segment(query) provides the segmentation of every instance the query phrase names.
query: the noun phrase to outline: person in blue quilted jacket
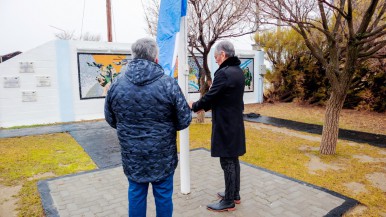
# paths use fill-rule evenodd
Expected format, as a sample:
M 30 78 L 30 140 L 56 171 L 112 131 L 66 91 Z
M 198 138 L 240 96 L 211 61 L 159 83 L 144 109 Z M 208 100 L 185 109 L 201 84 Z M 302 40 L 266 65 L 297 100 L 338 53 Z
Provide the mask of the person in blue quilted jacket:
M 184 129 L 189 126 L 192 118 L 189 106 L 178 84 L 175 79 L 164 74 L 164 69 L 158 64 L 158 48 L 155 40 L 144 38 L 136 41 L 131 47 L 133 58 L 125 72 L 117 78 L 108 91 L 105 101 L 105 118 L 109 125 L 117 130 L 117 134 L 120 141 L 123 170 L 129 181 L 128 197 L 129 203 L 129 217 L 146 217 L 146 205 L 149 182 L 152 186 L 156 205 L 156 213 L 158 217 L 171 217 L 173 210 L 172 196 L 173 190 L 173 176 L 178 163 L 176 140 L 177 131 Z

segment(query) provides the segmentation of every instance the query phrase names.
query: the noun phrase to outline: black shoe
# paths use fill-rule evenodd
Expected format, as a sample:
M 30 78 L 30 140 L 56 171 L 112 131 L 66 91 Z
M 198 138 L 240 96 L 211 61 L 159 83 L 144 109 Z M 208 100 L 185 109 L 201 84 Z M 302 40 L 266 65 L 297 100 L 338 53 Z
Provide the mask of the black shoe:
M 237 193 L 234 198 L 234 202 L 235 204 L 239 204 L 241 203 L 241 199 L 239 194 Z M 217 195 L 219 198 L 223 200 L 225 197 L 225 192 L 218 192 Z
M 229 201 L 221 200 L 217 203 L 215 203 L 207 205 L 207 209 L 213 211 L 221 212 L 226 211 L 233 211 L 237 208 L 235 208 L 235 203 L 233 201 Z

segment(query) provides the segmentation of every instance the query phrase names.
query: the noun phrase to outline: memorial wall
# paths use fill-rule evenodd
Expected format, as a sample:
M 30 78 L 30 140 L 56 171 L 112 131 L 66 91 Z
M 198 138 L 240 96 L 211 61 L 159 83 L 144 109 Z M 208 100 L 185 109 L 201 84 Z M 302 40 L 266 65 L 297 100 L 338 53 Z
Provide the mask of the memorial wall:
M 104 118 L 103 112 L 104 98 L 111 83 L 119 74 L 124 72 L 132 58 L 130 48 L 131 44 L 98 42 L 70 41 L 56 40 L 44 44 L 17 56 L 0 64 L 0 127 L 6 127 L 76 121 L 100 119 Z M 263 52 L 249 51 L 236 51 L 242 63 L 241 67 L 244 73 L 246 81 L 244 99 L 244 103 L 261 103 L 263 99 L 262 91 L 263 84 L 262 74 L 266 73 L 263 63 Z M 189 81 L 188 98 L 194 101 L 199 99 L 198 68 L 192 57 L 188 57 L 189 73 L 188 77 Z M 211 53 L 208 60 L 212 75 L 218 67 Z M 198 57 L 198 61 L 202 61 L 202 57 Z

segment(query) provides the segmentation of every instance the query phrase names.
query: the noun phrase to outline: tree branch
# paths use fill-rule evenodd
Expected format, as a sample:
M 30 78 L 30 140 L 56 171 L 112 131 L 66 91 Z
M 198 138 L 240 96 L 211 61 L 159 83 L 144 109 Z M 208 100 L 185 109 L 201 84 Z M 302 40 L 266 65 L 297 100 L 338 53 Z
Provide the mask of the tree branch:
M 338 15 L 336 19 L 335 24 L 333 31 L 333 34 L 336 34 L 338 32 L 339 28 L 339 27 L 341 24 L 342 17 L 346 18 L 346 16 L 345 16 L 340 13 L 338 13 Z M 340 10 L 343 10 L 344 8 L 345 2 L 346 2 L 345 0 L 341 0 L 340 3 Z
M 384 14 L 386 10 L 386 0 L 383 5 L 381 10 L 380 10 L 378 15 L 375 19 L 372 25 L 371 24 L 371 29 L 372 31 L 375 27 L 376 29 L 376 27 Z
M 374 13 L 377 5 L 379 1 L 380 0 L 371 0 L 368 8 L 364 14 L 362 21 L 359 28 L 358 29 L 357 34 L 362 35 L 367 29 L 371 20 L 372 16 Z
M 381 40 L 383 41 L 378 41 L 380 42 L 376 44 L 378 45 L 373 46 L 372 49 L 371 49 L 366 52 L 359 52 L 358 57 L 360 58 L 369 57 L 376 53 L 377 52 L 381 49 L 386 46 L 386 40 Z
M 376 34 L 372 34 L 372 36 L 367 38 L 366 40 L 361 40 L 356 43 L 356 44 L 361 45 L 366 43 L 373 42 L 378 38 L 380 38 L 385 35 L 386 35 L 386 30 L 379 32 Z
M 329 31 L 328 27 L 328 23 L 324 9 L 323 5 L 322 0 L 318 0 L 318 4 L 319 8 L 322 21 L 322 24 L 324 31 L 328 32 Z
M 361 39 L 362 39 L 374 36 L 374 35 L 378 35 L 379 34 L 384 35 L 381 33 L 379 33 L 383 31 L 384 33 L 386 30 L 385 31 L 386 27 L 386 24 L 383 25 L 378 27 L 371 32 L 362 34 L 363 35 L 360 35 L 356 38 Z
M 324 0 L 318 0 L 321 2 L 325 4 L 329 7 L 335 10 L 336 11 L 342 16 L 346 19 L 347 18 L 347 14 L 345 13 L 343 9 L 345 8 L 343 7 L 337 8 L 337 7 Z M 341 4 L 342 6 L 342 1 L 344 6 L 344 2 L 346 2 L 341 0 Z
M 348 0 L 348 10 L 346 18 L 347 24 L 348 24 L 349 36 L 348 35 L 349 40 L 352 40 L 354 36 L 353 18 L 352 15 L 353 17 L 352 11 L 353 13 L 352 6 L 352 0 Z

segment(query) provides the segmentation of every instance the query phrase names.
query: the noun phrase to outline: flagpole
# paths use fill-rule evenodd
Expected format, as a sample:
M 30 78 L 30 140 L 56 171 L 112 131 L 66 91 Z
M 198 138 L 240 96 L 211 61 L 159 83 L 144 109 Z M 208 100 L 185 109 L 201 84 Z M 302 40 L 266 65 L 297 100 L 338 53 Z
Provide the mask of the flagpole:
M 181 18 L 180 25 L 178 55 L 178 82 L 184 94 L 187 101 L 189 101 L 188 88 L 188 77 L 187 54 L 187 33 L 186 16 Z M 189 145 L 189 127 L 179 132 L 180 150 L 180 172 L 181 194 L 189 194 L 191 190 L 190 187 L 190 155 L 189 150 L 190 152 Z

